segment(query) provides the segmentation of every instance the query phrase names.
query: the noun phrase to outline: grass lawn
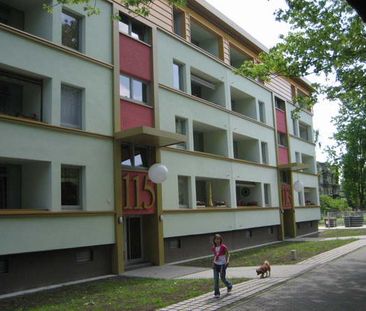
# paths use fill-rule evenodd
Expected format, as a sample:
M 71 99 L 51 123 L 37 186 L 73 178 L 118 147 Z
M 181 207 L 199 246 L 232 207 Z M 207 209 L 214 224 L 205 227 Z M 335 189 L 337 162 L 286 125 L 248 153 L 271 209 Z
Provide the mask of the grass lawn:
M 330 237 L 346 237 L 351 236 L 366 235 L 366 229 L 328 229 L 330 230 L 326 230 L 319 233 L 319 237 L 325 237 L 323 238 Z
M 306 242 L 284 242 L 267 246 L 231 253 L 230 258 L 230 267 L 247 266 L 259 266 L 264 260 L 268 260 L 272 264 L 282 265 L 287 264 L 294 264 L 321 253 L 346 244 L 355 241 L 355 239 L 349 239 L 345 240 L 338 240 Z M 185 265 L 203 267 L 211 267 L 212 258 L 205 258 L 203 259 L 196 260 L 183 264 Z M 291 250 L 297 250 L 297 260 L 295 261 L 291 259 Z
M 115 277 L 114 278 L 60 288 L 55 290 L 46 291 L 14 298 L 4 300 L 0 300 L 0 310 L 3 311 L 31 310 L 36 311 L 49 311 L 53 310 L 62 311 L 98 310 L 102 311 L 109 310 L 154 310 L 166 306 L 209 292 L 213 290 L 213 281 L 200 279 L 198 280 L 165 280 Z M 242 278 L 240 279 L 230 279 L 234 284 L 247 280 Z

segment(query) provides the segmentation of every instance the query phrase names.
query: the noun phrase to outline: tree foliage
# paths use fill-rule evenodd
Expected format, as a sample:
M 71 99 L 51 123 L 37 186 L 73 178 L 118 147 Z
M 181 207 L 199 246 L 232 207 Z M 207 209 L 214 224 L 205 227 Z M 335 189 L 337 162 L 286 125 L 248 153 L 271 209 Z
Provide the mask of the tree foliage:
M 55 5 L 82 5 L 88 16 L 97 15 L 101 12 L 97 5 L 97 0 L 57 0 Z M 135 13 L 139 15 L 146 16 L 149 14 L 149 8 L 154 0 L 119 0 L 120 3 L 124 5 L 130 10 Z M 186 0 L 168 0 L 169 4 L 176 6 L 182 6 L 186 4 Z M 53 6 L 48 5 L 44 3 L 44 7 L 47 11 L 52 12 Z
M 320 197 L 320 201 L 321 211 L 323 215 L 327 212 L 332 211 L 345 211 L 349 209 L 349 208 L 348 204 L 346 200 L 342 198 L 332 198 L 331 196 L 325 195 L 321 195 Z

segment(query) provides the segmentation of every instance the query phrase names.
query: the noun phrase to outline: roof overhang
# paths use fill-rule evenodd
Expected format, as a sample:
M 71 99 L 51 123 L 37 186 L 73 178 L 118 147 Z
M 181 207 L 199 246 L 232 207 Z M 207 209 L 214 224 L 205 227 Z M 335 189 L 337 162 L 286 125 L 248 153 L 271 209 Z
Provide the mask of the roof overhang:
M 310 165 L 307 164 L 294 162 L 295 163 L 283 164 L 278 166 L 278 168 L 282 170 L 299 171 L 310 168 Z
M 185 135 L 170 132 L 161 130 L 155 128 L 147 127 L 143 126 L 143 127 L 132 128 L 115 133 L 114 138 L 122 143 L 132 143 L 142 145 L 146 145 L 158 147 L 162 147 L 176 144 L 186 142 L 187 139 Z

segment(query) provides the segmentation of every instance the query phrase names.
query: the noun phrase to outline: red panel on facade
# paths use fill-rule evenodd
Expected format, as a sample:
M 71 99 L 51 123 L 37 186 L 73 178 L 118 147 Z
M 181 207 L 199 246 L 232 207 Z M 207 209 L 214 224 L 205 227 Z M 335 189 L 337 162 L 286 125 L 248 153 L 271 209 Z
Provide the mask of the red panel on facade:
M 286 115 L 284 111 L 277 109 L 276 110 L 276 114 L 277 126 L 277 130 L 282 133 L 287 133 L 286 119 Z
M 120 34 L 120 71 L 132 76 L 148 81 L 152 81 L 152 76 L 151 47 L 148 46 L 123 34 Z
M 279 164 L 287 164 L 289 163 L 288 148 L 283 146 L 278 146 Z
M 148 177 L 147 172 L 125 171 L 122 177 L 122 193 L 123 195 L 122 200 L 122 204 L 123 214 L 126 215 L 153 214 L 156 210 L 156 185 Z
M 154 127 L 154 112 L 153 108 L 133 103 L 121 99 L 121 113 L 120 117 L 121 119 L 121 129 L 126 129 L 143 126 Z

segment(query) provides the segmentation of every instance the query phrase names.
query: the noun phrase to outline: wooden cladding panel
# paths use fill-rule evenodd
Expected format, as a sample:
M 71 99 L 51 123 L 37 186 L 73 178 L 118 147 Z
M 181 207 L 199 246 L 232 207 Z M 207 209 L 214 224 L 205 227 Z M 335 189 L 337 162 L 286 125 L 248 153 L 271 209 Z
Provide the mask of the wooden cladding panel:
M 225 38 L 223 38 L 223 44 L 224 52 L 223 59 L 226 64 L 230 65 L 230 42 Z
M 265 85 L 276 93 L 281 96 L 287 100 L 292 101 L 291 85 L 288 81 L 283 78 L 279 77 L 275 77 L 269 82 L 265 82 Z
M 146 18 L 158 26 L 161 27 L 166 30 L 171 32 L 172 31 L 173 19 L 172 7 L 169 5 L 167 1 L 161 0 L 157 0 L 152 3 L 152 4 L 149 9 L 150 9 L 150 13 L 148 17 Z

